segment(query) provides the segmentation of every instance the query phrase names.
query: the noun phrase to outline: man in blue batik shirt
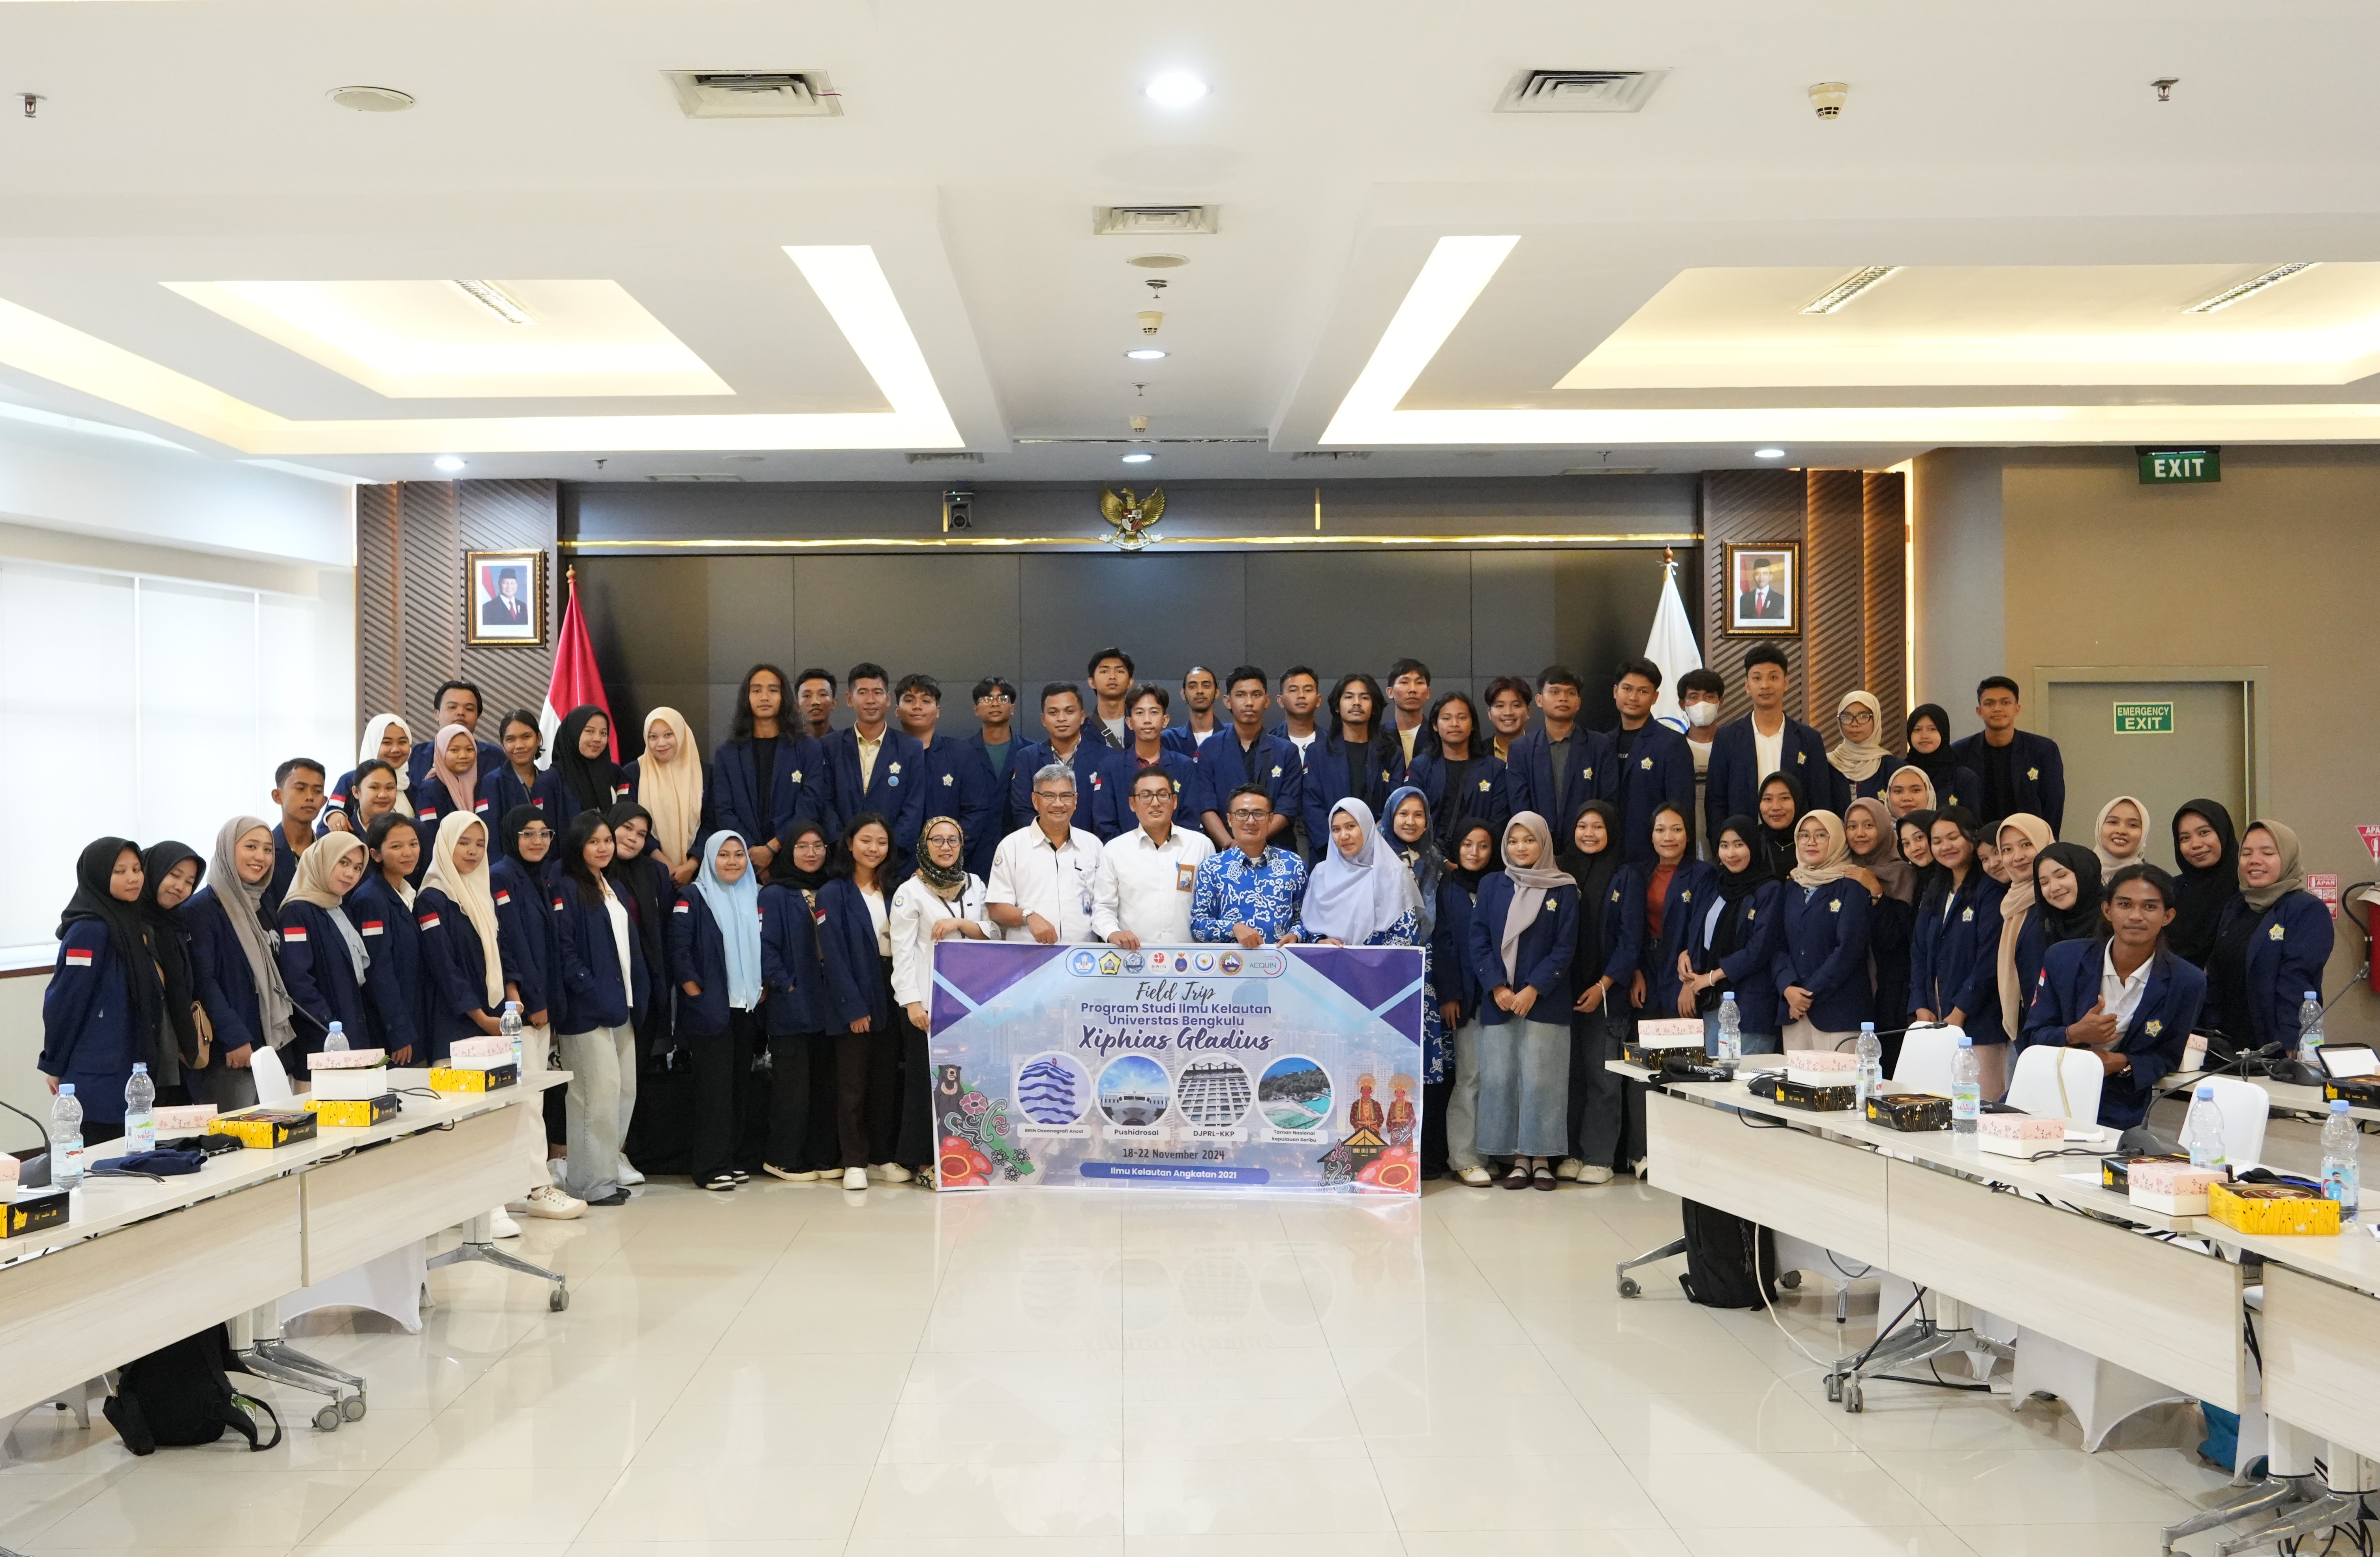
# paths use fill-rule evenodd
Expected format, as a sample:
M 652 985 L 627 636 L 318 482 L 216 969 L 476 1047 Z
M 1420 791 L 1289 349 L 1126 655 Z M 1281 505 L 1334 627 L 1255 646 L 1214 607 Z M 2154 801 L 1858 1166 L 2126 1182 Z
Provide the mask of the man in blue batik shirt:
M 1191 907 L 1191 933 L 1198 942 L 1234 942 L 1245 947 L 1294 943 L 1306 872 L 1301 859 L 1289 848 L 1267 845 L 1275 814 L 1265 785 L 1249 783 L 1229 793 L 1226 815 L 1234 846 L 1208 858 L 1197 866 Z

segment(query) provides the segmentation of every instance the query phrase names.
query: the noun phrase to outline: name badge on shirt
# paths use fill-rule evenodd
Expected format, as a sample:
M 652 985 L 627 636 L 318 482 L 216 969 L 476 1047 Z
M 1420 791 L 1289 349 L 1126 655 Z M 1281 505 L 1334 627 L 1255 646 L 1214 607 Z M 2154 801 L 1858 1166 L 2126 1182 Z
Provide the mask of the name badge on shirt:
M 1177 891 L 1186 893 L 1194 890 L 1196 870 L 1195 866 L 1187 864 L 1177 864 L 1176 870 L 1177 882 Z

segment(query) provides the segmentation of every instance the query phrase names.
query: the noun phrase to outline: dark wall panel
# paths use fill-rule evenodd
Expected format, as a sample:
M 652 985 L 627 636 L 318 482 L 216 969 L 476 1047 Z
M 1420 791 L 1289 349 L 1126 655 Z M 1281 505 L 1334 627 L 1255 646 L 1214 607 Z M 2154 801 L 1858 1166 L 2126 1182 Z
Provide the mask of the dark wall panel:
M 1613 669 L 1621 659 L 1642 654 L 1650 634 L 1654 608 L 1663 579 L 1662 554 L 1658 550 L 1558 553 L 1548 572 L 1554 583 L 1553 659 L 1576 672 L 1585 685 L 1582 717 L 1591 728 L 1607 729 L 1617 725 L 1618 714 L 1609 695 Z M 1695 578 L 1691 552 L 1681 552 L 1679 587 L 1691 618 Z
M 1019 580 L 1022 557 L 1014 555 L 832 556 L 800 558 L 795 566 L 794 657 L 801 665 L 822 664 L 840 677 L 854 663 L 881 662 L 894 677 L 917 668 L 942 676 L 971 664 L 1002 667 L 1013 675 L 1019 660 Z M 721 566 L 735 566 L 742 559 L 719 559 Z
M 1459 682 L 1472 676 L 1471 553 L 1432 552 L 1415 554 L 1323 553 L 1249 554 L 1246 651 L 1250 661 L 1275 675 L 1290 663 L 1305 662 L 1328 683 L 1342 673 L 1361 669 L 1381 676 L 1395 659 L 1411 656 L 1428 664 L 1436 680 Z
M 1177 553 L 1150 555 L 1033 553 L 1022 557 L 1022 647 L 1019 662 L 1028 681 L 1083 681 L 1089 654 L 1113 644 L 1126 648 L 1141 678 L 1176 686 L 1190 663 L 1203 663 L 1225 674 L 1242 652 L 1248 557 L 1236 553 Z

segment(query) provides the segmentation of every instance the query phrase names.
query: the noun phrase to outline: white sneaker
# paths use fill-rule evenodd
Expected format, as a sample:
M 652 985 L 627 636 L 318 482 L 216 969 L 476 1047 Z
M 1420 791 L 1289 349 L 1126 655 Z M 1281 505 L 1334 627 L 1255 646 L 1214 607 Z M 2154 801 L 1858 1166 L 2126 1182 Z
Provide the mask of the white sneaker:
M 1641 1157 L 1634 1160 L 1633 1165 L 1633 1176 L 1640 1180 L 1644 1179 L 1647 1176 L 1648 1159 Z
M 537 1186 L 522 1198 L 510 1204 L 506 1210 L 519 1215 L 553 1220 L 572 1220 L 582 1216 L 588 1208 L 586 1202 L 552 1185 Z
M 1492 1186 L 1494 1179 L 1484 1165 L 1474 1165 L 1460 1170 L 1457 1175 L 1461 1182 L 1470 1186 L 1482 1187 Z
M 868 1176 L 888 1183 L 908 1183 L 913 1177 L 912 1173 L 905 1167 L 896 1162 L 889 1162 L 874 1165 L 866 1170 Z
M 868 1170 L 856 1166 L 843 1170 L 842 1187 L 848 1191 L 864 1191 L 868 1186 Z
M 1591 1166 L 1581 1164 L 1576 1176 L 1577 1182 L 1585 1186 L 1598 1186 L 1609 1184 L 1614 1176 L 1612 1170 L 1602 1166 Z
M 623 1155 L 619 1160 L 616 1175 L 616 1182 L 623 1186 L 633 1186 L 646 1183 L 645 1176 Z
M 491 1236 L 497 1239 L 507 1239 L 520 1237 L 521 1230 L 517 1222 L 502 1208 L 498 1208 L 491 1213 Z
M 548 1158 L 548 1165 L 550 1180 L 556 1188 L 566 1188 L 567 1168 L 566 1158 Z
M 1581 1178 L 1584 1165 L 1579 1160 L 1572 1158 L 1564 1158 L 1556 1167 L 1555 1175 L 1558 1180 L 1570 1181 Z

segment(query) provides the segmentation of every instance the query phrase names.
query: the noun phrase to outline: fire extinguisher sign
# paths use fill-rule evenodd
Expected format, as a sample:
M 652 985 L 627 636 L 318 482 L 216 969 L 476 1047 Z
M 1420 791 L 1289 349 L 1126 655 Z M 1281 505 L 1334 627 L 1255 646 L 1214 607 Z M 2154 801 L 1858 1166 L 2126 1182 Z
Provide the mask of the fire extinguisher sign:
M 2334 920 L 2338 918 L 2340 895 L 2340 881 L 2338 873 L 2319 873 L 2308 872 L 2305 877 L 2305 890 L 2325 904 Z
M 2357 830 L 2364 845 L 2375 862 L 2380 862 L 2380 825 L 2365 824 L 2358 826 Z

